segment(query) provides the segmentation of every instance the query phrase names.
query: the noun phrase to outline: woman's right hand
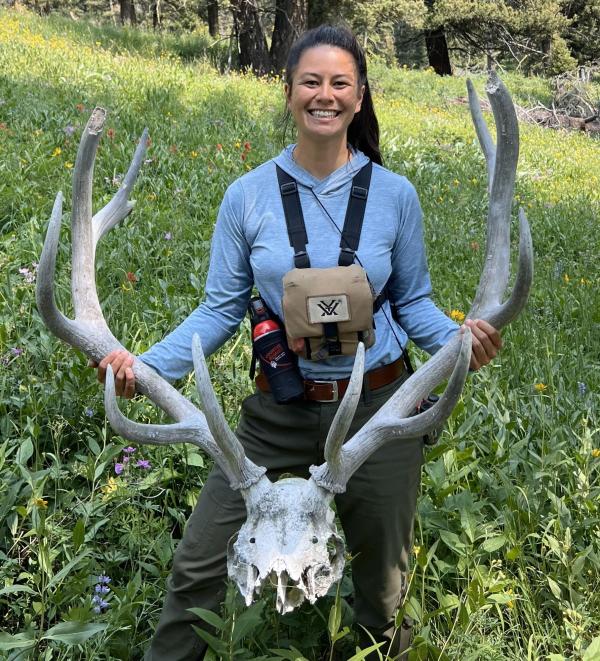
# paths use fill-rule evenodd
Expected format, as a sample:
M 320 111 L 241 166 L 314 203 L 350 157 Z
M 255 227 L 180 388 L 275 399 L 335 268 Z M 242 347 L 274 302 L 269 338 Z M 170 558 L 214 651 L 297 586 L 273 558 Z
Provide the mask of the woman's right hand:
M 134 361 L 134 356 L 124 349 L 118 349 L 112 351 L 103 358 L 100 363 L 90 360 L 89 366 L 98 369 L 97 377 L 101 384 L 105 382 L 107 368 L 110 363 L 115 379 L 115 386 L 116 394 L 131 399 L 135 393 L 135 376 L 132 368 Z

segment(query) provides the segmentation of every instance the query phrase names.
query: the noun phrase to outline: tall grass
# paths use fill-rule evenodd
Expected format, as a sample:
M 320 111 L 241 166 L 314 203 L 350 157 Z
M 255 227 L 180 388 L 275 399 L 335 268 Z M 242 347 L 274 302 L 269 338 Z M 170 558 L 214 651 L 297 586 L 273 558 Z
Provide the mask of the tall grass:
M 239 75 L 222 76 L 205 61 L 184 62 L 181 54 L 152 39 L 0 10 L 0 529 L 0 657 L 43 659 L 139 659 L 158 616 L 175 543 L 207 475 L 209 460 L 186 446 L 136 451 L 152 462 L 150 471 L 132 466 L 118 477 L 113 470 L 125 444 L 105 424 L 100 390 L 83 358 L 48 335 L 33 304 L 35 269 L 55 192 L 68 192 L 79 135 L 94 105 L 106 106 L 110 116 L 97 158 L 94 195 L 98 208 L 115 193 L 143 127 L 149 126 L 152 143 L 134 194 L 136 211 L 101 243 L 97 262 L 98 288 L 110 326 L 132 352 L 141 352 L 180 322 L 201 300 L 213 223 L 224 190 L 232 180 L 278 152 L 283 140 L 277 125 L 283 100 L 280 82 Z M 598 432 L 600 309 L 599 283 L 600 143 L 589 136 L 524 126 L 516 196 L 531 220 L 536 252 L 535 284 L 527 312 L 504 334 L 505 348 L 493 365 L 473 376 L 438 445 L 428 451 L 415 536 L 414 570 L 403 611 L 416 620 L 415 658 L 490 659 L 600 659 L 600 443 Z M 427 245 L 437 304 L 447 311 L 469 307 L 481 266 L 487 198 L 485 168 L 464 103 L 464 79 L 440 80 L 430 73 L 375 67 L 373 74 L 386 165 L 414 181 L 425 212 Z M 338 595 L 279 619 L 268 598 L 246 617 L 245 632 L 239 633 L 240 607 L 231 595 L 222 614 L 221 638 L 238 658 L 329 658 L 332 645 L 345 660 L 355 654 L 351 633 L 351 594 L 347 577 Z M 212 359 L 211 373 L 232 425 L 250 385 L 246 372 L 250 357 L 246 327 Z M 547 82 L 510 75 L 507 83 L 519 103 L 549 95 Z M 65 226 L 59 257 L 58 296 L 64 310 L 70 310 L 68 278 L 69 236 Z M 94 612 L 94 588 L 102 574 L 110 576 L 108 606 Z M 132 401 L 127 412 L 140 420 L 158 418 L 144 401 Z M 183 380 L 180 388 L 193 397 L 191 382 Z

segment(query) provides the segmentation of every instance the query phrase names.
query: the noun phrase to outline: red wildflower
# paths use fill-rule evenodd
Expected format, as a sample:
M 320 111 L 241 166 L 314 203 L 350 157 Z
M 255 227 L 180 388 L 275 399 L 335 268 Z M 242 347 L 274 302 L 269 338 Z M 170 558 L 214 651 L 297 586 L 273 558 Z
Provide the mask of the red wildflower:
M 244 161 L 246 160 L 246 153 L 242 153 L 241 156 L 241 160 Z
M 177 153 L 178 151 L 178 150 L 177 146 L 173 144 L 169 146 L 169 152 L 173 154 Z
M 85 109 L 84 104 L 80 103 L 79 103 L 75 105 L 76 110 L 80 112 L 83 112 Z
M 148 137 L 146 141 L 146 146 L 149 147 L 152 145 L 152 141 L 150 137 Z
M 131 272 L 131 271 L 126 273 L 126 277 L 129 282 L 132 283 L 132 284 L 137 282 L 137 278 L 135 274 L 135 273 Z
M 115 135 L 115 131 L 114 128 L 109 128 L 106 133 L 108 138 L 112 140 L 113 139 Z
M 222 151 L 223 149 L 222 145 L 219 143 L 217 143 L 216 147 L 217 151 Z
M 479 242 L 475 241 L 471 241 L 470 244 L 470 246 L 471 250 L 475 251 L 475 252 L 479 250 L 480 246 Z
M 251 150 L 251 146 L 249 142 L 245 142 L 244 145 L 244 149 L 247 153 L 248 152 Z

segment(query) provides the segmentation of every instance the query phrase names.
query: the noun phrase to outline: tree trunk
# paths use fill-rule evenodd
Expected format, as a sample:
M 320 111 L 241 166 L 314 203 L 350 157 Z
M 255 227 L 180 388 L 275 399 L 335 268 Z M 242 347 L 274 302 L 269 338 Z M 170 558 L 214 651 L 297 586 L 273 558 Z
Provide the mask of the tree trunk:
M 214 38 L 219 37 L 219 5 L 218 0 L 208 0 L 207 5 L 207 19 L 209 31 L 210 36 Z
M 341 12 L 341 4 L 340 0 L 307 0 L 307 28 L 310 29 L 325 23 L 329 23 L 339 21 Z
M 256 0 L 231 0 L 231 7 L 238 39 L 239 53 L 239 66 L 243 69 L 251 69 L 255 74 L 262 75 L 268 73 L 271 69 L 266 40 L 261 23 Z
M 161 0 L 153 0 L 152 5 L 152 13 L 153 29 L 156 30 L 161 28 Z
M 121 24 L 124 25 L 127 23 L 134 26 L 137 22 L 134 0 L 119 0 L 120 10 L 120 16 Z
M 270 53 L 272 69 L 277 72 L 282 71 L 285 67 L 288 53 L 293 41 L 306 29 L 307 15 L 307 11 L 306 0 L 276 0 L 275 17 Z
M 444 28 L 440 27 L 433 30 L 429 30 L 425 31 L 425 41 L 429 64 L 439 76 L 452 75 L 452 71 L 447 43 Z

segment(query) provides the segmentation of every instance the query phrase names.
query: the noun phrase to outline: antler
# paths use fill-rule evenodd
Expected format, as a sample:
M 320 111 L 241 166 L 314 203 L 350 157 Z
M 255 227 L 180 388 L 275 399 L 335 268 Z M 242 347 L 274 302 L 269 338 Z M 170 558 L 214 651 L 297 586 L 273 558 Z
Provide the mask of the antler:
M 56 306 L 54 291 L 54 276 L 62 213 L 62 193 L 57 193 L 38 269 L 36 300 L 41 317 L 53 333 L 97 362 L 111 351 L 123 347 L 109 329 L 99 303 L 95 281 L 95 254 L 97 241 L 131 212 L 134 203 L 128 199 L 144 158 L 147 140 L 147 129 L 142 135 L 127 173 L 119 190 L 107 205 L 92 217 L 92 185 L 95 157 L 106 115 L 105 109 L 95 108 L 83 132 L 73 173 L 72 230 L 72 294 L 75 318 L 69 320 Z M 218 462 L 234 488 L 246 488 L 258 481 L 265 471 L 247 458 L 240 443 L 228 426 L 211 387 L 199 338 L 194 341 L 194 358 L 200 393 L 206 416 L 142 361 L 135 359 L 133 367 L 137 389 L 177 422 L 166 425 L 141 425 L 128 420 L 119 412 L 116 402 L 112 370 L 108 370 L 105 399 L 110 421 L 117 432 L 129 439 L 148 444 L 168 444 L 186 441 L 198 445 Z
M 336 493 L 345 491 L 347 482 L 360 465 L 376 450 L 389 440 L 423 435 L 443 423 L 450 414 L 460 395 L 467 373 L 471 344 L 470 332 L 465 328 L 410 377 L 370 421 L 345 444 L 342 444 L 359 399 L 363 361 L 362 350 L 357 356 L 349 387 L 332 425 L 325 447 L 325 464 L 311 468 L 312 477 L 321 487 Z M 496 148 L 481 114 L 478 97 L 468 80 L 470 107 L 477 134 L 486 159 L 490 200 L 488 213 L 486 259 L 475 297 L 467 318 L 482 318 L 499 330 L 516 318 L 526 303 L 533 276 L 533 250 L 529 226 L 523 209 L 519 209 L 520 242 L 518 271 L 511 294 L 506 302 L 501 302 L 508 283 L 510 264 L 510 219 L 519 149 L 518 122 L 509 93 L 498 77 L 492 72 L 486 86 L 495 121 L 498 144 Z M 450 375 L 450 379 L 444 394 L 434 406 L 419 415 L 411 416 L 418 403 Z

